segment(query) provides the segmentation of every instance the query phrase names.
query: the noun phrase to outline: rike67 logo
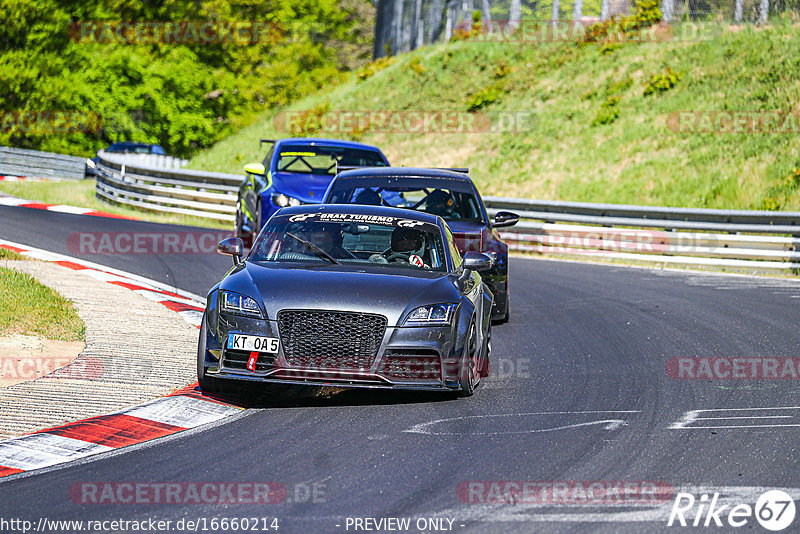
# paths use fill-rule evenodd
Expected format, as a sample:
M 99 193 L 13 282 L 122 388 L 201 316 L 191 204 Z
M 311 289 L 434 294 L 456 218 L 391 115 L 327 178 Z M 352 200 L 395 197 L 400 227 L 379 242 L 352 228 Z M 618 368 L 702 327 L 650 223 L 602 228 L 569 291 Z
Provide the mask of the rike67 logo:
M 716 492 L 711 497 L 707 494 L 702 494 L 699 499 L 690 493 L 681 492 L 677 494 L 666 526 L 679 526 L 708 527 L 712 526 L 721 527 L 725 526 L 735 528 L 742 527 L 751 523 L 753 518 L 764 528 L 771 531 L 780 531 L 786 529 L 794 521 L 796 510 L 794 501 L 789 494 L 781 490 L 769 490 L 759 496 L 754 507 L 747 503 L 731 504 L 720 504 L 720 494 Z

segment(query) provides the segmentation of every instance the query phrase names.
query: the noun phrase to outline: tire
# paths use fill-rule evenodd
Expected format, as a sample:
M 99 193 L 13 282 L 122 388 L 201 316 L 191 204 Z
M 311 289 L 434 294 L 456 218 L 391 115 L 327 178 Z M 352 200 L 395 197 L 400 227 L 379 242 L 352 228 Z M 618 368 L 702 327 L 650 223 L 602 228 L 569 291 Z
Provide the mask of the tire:
M 491 322 L 489 322 L 486 342 L 483 359 L 481 360 L 480 373 L 481 378 L 489 377 L 490 372 L 491 343 L 491 337 L 492 333 L 491 328 Z
M 506 323 L 509 321 L 510 317 L 510 294 L 507 288 L 506 301 L 505 312 L 503 317 L 500 322 L 502 323 Z
M 506 286 L 506 299 L 504 314 L 500 318 L 492 320 L 496 324 L 504 324 L 508 322 L 510 318 L 510 293 L 508 290 L 508 286 Z
M 197 365 L 197 372 L 198 382 L 202 391 L 206 393 L 227 393 L 236 391 L 236 384 L 230 384 L 228 381 L 205 375 L 205 361 L 206 343 L 207 329 L 206 320 L 204 316 L 200 331 L 198 344 Z
M 474 320 L 470 325 L 468 332 L 466 344 L 460 367 L 459 378 L 459 383 L 461 387 L 459 394 L 460 397 L 469 397 L 473 395 L 477 383 L 474 378 L 473 371 L 475 352 L 477 349 L 477 334 Z
M 262 223 L 262 203 L 260 199 L 258 199 L 256 207 L 255 219 L 253 222 L 253 232 L 251 233 L 248 246 L 252 247 L 257 237 L 260 232 Z
M 244 225 L 244 217 L 241 211 L 241 202 L 240 199 L 237 203 L 236 208 L 235 219 L 234 236 L 243 240 L 245 246 L 250 246 L 249 239 L 250 241 L 250 236 L 245 234 L 243 227 Z

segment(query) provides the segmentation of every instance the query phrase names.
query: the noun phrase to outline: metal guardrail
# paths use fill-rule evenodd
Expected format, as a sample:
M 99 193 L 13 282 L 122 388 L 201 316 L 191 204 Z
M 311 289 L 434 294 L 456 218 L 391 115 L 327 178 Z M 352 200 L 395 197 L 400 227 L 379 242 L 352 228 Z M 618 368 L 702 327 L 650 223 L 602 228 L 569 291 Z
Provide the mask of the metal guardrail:
M 54 153 L 0 146 L 0 175 L 21 176 L 25 177 L 46 178 L 84 179 L 86 171 L 86 159 L 84 158 Z
M 535 200 L 485 196 L 484 200 L 491 215 L 500 210 L 513 211 L 522 217 L 517 226 L 499 230 L 512 250 L 561 257 L 598 257 L 650 263 L 720 267 L 751 272 L 783 272 L 800 269 L 800 212 L 781 212 L 658 207 Z M 202 171 L 158 168 L 140 165 L 124 165 L 101 153 L 97 176 L 97 196 L 109 201 L 157 211 L 188 214 L 229 222 L 234 220 L 237 191 L 244 176 Z
M 102 154 L 107 160 L 128 165 L 137 165 L 150 168 L 164 168 L 168 169 L 181 168 L 188 164 L 188 160 L 168 155 L 129 153 L 110 153 L 102 150 L 98 152 L 98 157 Z
M 718 267 L 754 273 L 770 273 L 800 270 L 800 212 L 782 212 L 659 207 L 486 197 L 484 200 L 491 215 L 501 210 L 515 211 L 522 220 L 508 231 L 500 230 L 501 235 L 513 250 L 552 256 L 593 257 L 669 265 L 688 265 L 698 267 Z
M 189 170 L 174 168 L 162 168 L 139 164 L 126 164 L 102 152 L 98 153 L 96 196 L 110 202 L 156 211 L 197 216 L 221 221 L 234 222 L 238 187 L 244 176 L 213 172 Z

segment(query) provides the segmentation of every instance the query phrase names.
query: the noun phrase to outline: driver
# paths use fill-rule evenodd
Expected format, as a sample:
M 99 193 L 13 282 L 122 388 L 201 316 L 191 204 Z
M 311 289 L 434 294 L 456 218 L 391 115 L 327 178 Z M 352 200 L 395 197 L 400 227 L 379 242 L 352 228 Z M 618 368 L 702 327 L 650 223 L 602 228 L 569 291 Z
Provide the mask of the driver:
M 375 191 L 371 189 L 367 188 L 358 193 L 355 199 L 355 204 L 364 205 L 370 205 L 381 206 L 381 198 L 379 194 Z
M 351 258 L 351 254 L 343 247 L 343 235 L 340 224 L 327 222 L 325 223 L 312 223 L 305 235 L 304 238 L 336 259 Z
M 450 194 L 440 189 L 436 189 L 429 194 L 426 199 L 426 212 L 446 218 L 451 216 L 453 212 L 454 203 Z
M 398 227 L 393 230 L 391 237 L 391 255 L 388 261 L 400 261 L 421 267 L 425 267 L 424 262 L 418 254 L 423 245 L 423 240 L 422 233 L 418 230 L 412 228 Z

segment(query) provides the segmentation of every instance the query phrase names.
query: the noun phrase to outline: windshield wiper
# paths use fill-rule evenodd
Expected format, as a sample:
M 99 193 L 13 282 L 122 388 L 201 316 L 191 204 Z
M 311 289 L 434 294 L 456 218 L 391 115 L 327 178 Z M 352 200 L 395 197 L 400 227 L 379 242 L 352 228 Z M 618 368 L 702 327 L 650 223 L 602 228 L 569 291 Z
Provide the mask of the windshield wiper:
M 338 261 L 329 254 L 315 245 L 310 242 L 303 239 L 291 233 L 287 232 L 286 235 L 292 238 L 302 244 L 322 259 L 329 261 L 334 264 L 340 264 L 340 262 Z

